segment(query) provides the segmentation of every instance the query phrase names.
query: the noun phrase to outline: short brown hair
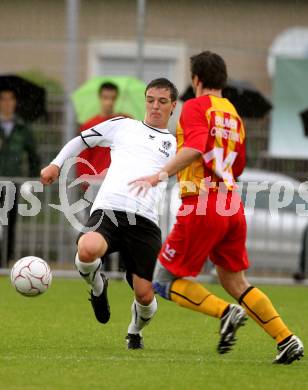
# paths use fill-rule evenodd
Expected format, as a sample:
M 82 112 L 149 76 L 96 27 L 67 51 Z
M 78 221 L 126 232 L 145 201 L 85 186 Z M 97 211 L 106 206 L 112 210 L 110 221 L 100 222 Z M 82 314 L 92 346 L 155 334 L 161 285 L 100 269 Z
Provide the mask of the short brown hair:
M 172 102 L 176 101 L 178 98 L 179 93 L 175 85 L 169 80 L 165 78 L 159 78 L 152 80 L 146 87 L 145 91 L 145 95 L 150 88 L 161 88 L 166 89 L 170 91 L 170 97 Z
M 197 75 L 204 88 L 214 89 L 219 90 L 223 89 L 226 85 L 227 79 L 227 68 L 225 62 L 222 57 L 215 53 L 209 51 L 205 51 L 190 57 L 191 67 L 191 73 L 192 77 Z

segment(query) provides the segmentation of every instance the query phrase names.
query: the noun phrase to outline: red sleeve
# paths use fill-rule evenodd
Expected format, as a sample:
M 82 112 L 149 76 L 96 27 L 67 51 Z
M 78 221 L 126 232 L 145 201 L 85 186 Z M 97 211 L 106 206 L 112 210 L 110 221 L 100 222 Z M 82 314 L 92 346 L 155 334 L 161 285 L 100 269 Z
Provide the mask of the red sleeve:
M 195 149 L 203 153 L 205 152 L 209 130 L 207 121 L 205 115 L 205 111 L 200 104 L 197 99 L 191 99 L 186 102 L 183 107 L 180 119 L 180 124 L 183 130 L 184 134 L 184 142 L 183 147 L 187 147 Z
M 91 174 L 91 172 L 89 168 L 86 164 L 79 162 L 77 162 L 76 167 L 76 173 L 77 177 L 79 177 L 84 174 L 89 175 L 87 174 Z M 79 156 L 79 157 L 84 159 L 88 161 L 90 157 L 90 153 L 89 149 L 85 149 Z M 92 126 L 91 121 L 88 121 L 86 122 L 80 126 L 79 131 L 81 132 L 88 129 L 88 128 Z
M 98 174 L 99 174 L 103 171 L 110 166 L 111 160 L 109 147 L 96 147 L 92 148 L 89 148 L 83 151 L 79 156 L 90 163 L 94 167 Z M 115 115 L 108 117 L 103 117 L 98 115 L 83 124 L 79 127 L 80 132 L 84 131 L 101 123 L 107 120 L 120 115 Z M 76 168 L 76 172 L 77 178 L 84 174 L 85 175 L 93 175 L 93 169 L 84 163 L 78 161 Z M 86 188 L 86 186 L 83 187 Z
M 81 125 L 79 129 L 80 133 L 81 132 L 88 129 L 88 128 L 92 126 L 88 126 L 88 122 L 86 123 Z
M 90 119 L 84 123 L 80 125 L 80 129 L 79 127 L 80 132 L 87 130 L 92 127 L 93 127 L 98 124 L 110 118 L 107 117 L 105 118 L 101 116 L 98 115 Z

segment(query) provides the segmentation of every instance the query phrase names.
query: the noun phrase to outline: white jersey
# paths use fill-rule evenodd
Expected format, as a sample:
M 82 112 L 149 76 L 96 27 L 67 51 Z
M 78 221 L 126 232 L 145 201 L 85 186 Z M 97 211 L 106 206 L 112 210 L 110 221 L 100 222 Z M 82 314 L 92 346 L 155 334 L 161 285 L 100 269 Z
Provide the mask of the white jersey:
M 98 209 L 108 209 L 135 213 L 149 219 L 158 225 L 158 217 L 159 205 L 162 199 L 165 183 L 160 183 L 155 187 L 150 188 L 146 196 L 140 195 L 136 196 L 136 190 L 132 191 L 129 182 L 142 176 L 147 176 L 159 172 L 165 165 L 176 153 L 176 138 L 166 129 L 159 129 L 149 126 L 143 122 L 127 118 L 118 117 L 101 123 L 88 130 L 83 131 L 80 136 L 87 147 L 104 146 L 109 146 L 111 149 L 111 164 L 106 176 L 99 190 L 92 207 L 91 213 Z

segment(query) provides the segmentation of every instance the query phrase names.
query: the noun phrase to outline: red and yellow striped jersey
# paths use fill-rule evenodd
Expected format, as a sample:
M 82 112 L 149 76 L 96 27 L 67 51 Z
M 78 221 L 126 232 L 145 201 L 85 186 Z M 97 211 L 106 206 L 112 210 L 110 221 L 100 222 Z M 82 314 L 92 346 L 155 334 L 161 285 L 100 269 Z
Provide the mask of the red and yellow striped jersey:
M 245 130 L 242 121 L 233 105 L 227 99 L 209 95 L 204 95 L 188 100 L 183 106 L 177 129 L 177 135 L 178 151 L 185 147 L 193 148 L 201 152 L 202 156 L 187 167 L 178 173 L 178 179 L 180 183 L 181 193 L 181 197 L 197 195 L 207 188 L 215 186 L 220 182 L 224 182 L 227 188 L 231 191 L 234 186 L 235 178 L 241 174 L 245 166 L 246 161 L 245 144 Z

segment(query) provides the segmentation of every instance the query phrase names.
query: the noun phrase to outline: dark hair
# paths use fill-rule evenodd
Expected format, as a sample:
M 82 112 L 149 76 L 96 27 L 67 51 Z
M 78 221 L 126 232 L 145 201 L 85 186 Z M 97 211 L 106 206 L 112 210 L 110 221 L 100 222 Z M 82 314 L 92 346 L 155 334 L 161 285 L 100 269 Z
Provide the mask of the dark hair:
M 103 90 L 111 90 L 116 91 L 117 95 L 119 93 L 119 89 L 117 85 L 111 82 L 105 82 L 101 84 L 98 91 L 98 95 L 100 95 L 101 94 Z
M 176 87 L 172 82 L 165 78 L 159 78 L 152 80 L 146 87 L 145 91 L 145 95 L 150 88 L 159 88 L 168 89 L 170 92 L 170 97 L 172 102 L 176 101 L 178 98 L 179 93 Z
M 191 68 L 191 74 L 193 78 L 196 74 L 201 82 L 204 88 L 220 90 L 224 88 L 226 84 L 227 80 L 227 70 L 225 62 L 222 57 L 215 53 L 208 51 L 204 51 L 199 54 L 195 55 L 190 58 Z

